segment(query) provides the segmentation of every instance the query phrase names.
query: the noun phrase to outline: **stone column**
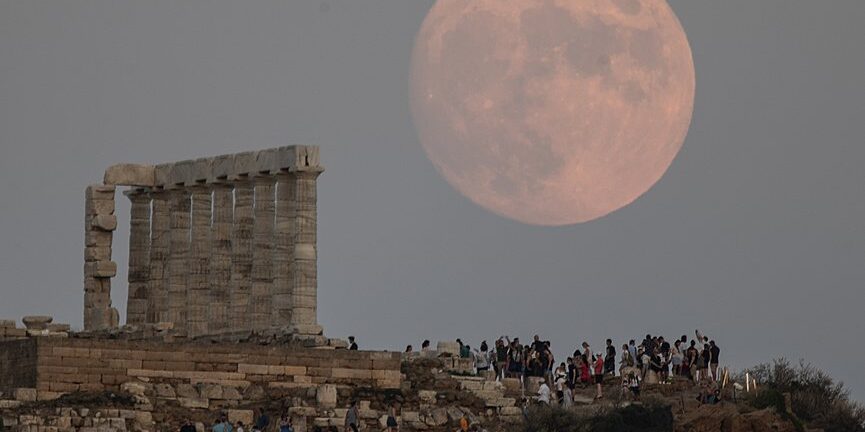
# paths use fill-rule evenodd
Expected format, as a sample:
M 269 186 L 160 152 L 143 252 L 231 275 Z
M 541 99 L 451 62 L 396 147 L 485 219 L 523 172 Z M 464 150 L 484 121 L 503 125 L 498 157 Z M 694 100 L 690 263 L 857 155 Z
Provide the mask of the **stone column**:
M 250 301 L 249 318 L 253 329 L 263 329 L 270 326 L 271 311 L 270 298 L 273 282 L 273 268 L 272 255 L 274 240 L 274 197 L 275 176 L 261 176 L 255 177 L 255 195 L 253 236 L 254 240 L 252 274 L 252 286 L 250 294 Z
M 191 245 L 187 268 L 188 275 L 187 284 L 187 325 L 188 333 L 190 337 L 206 334 L 208 329 L 208 321 L 207 317 L 210 300 L 209 289 L 209 259 L 211 247 L 210 233 L 211 229 L 212 201 L 212 193 L 209 186 L 203 185 L 197 185 L 190 188 L 192 200 L 191 225 Z
M 291 271 L 291 265 L 294 248 L 295 232 L 296 207 L 295 198 L 296 194 L 295 177 L 292 173 L 283 172 L 277 175 L 276 208 L 273 260 L 274 280 L 271 298 L 272 302 L 271 319 L 274 325 L 282 327 L 291 324 L 292 297 L 293 275 Z
M 116 263 L 111 260 L 113 233 L 117 225 L 114 200 L 115 186 L 90 185 L 86 190 L 85 205 L 85 254 L 84 277 L 85 292 L 84 299 L 84 329 L 89 331 L 110 329 L 119 326 L 119 317 L 111 302 L 111 278 L 115 276 L 117 268 Z
M 254 221 L 254 187 L 251 179 L 243 178 L 234 183 L 234 222 L 232 228 L 232 269 L 229 313 L 231 314 L 230 321 L 230 330 L 236 331 L 251 328 L 247 314 L 249 310 L 252 278 L 253 225 Z
M 208 332 L 212 334 L 224 332 L 230 328 L 230 318 L 229 311 L 232 267 L 232 239 L 233 207 L 233 190 L 230 184 L 220 183 L 212 185 L 213 193 L 213 219 L 211 227 L 211 249 L 209 276 L 210 298 L 208 308 Z
M 184 189 L 169 190 L 170 247 L 167 261 L 168 271 L 168 294 L 167 321 L 174 323 L 175 329 L 187 329 L 187 270 L 190 245 L 190 217 L 191 205 L 189 192 Z
M 316 335 L 321 334 L 322 330 L 317 321 L 317 178 L 324 169 L 318 168 L 312 168 L 294 173 L 295 185 L 294 199 L 296 206 L 294 229 L 294 249 L 291 255 L 290 270 L 292 275 L 291 298 L 291 325 L 294 331 L 299 334 Z
M 130 236 L 129 241 L 128 286 L 128 293 L 126 323 L 131 324 L 140 324 L 146 321 L 149 293 L 148 285 L 150 274 L 149 264 L 150 258 L 151 201 L 150 193 L 143 189 L 133 189 L 123 193 L 131 202 Z
M 168 322 L 168 274 L 166 261 L 169 255 L 170 243 L 169 192 L 162 190 L 154 190 L 152 194 L 152 218 L 150 238 L 149 281 L 149 291 L 146 322 L 151 323 Z

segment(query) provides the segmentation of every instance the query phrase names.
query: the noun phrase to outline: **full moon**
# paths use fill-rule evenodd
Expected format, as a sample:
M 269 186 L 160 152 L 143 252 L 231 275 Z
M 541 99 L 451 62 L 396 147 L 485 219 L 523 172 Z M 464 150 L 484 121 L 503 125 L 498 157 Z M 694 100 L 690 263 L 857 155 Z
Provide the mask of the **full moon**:
M 497 214 L 532 225 L 565 225 L 593 220 L 628 205 L 659 181 L 681 148 L 691 120 L 696 85 L 692 53 L 682 26 L 665 0 L 438 0 L 429 12 L 417 36 L 412 57 L 411 106 L 419 138 L 428 157 L 447 182 L 472 201 Z

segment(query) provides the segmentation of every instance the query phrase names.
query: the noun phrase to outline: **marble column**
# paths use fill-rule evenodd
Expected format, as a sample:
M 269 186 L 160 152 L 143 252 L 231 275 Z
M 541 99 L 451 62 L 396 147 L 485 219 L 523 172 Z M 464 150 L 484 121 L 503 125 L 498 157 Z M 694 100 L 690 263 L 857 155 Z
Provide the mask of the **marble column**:
M 320 334 L 322 330 L 317 321 L 317 178 L 323 170 L 319 168 L 294 172 L 295 193 L 294 200 L 296 207 L 294 227 L 294 249 L 291 255 L 290 270 L 292 275 L 291 298 L 291 325 L 298 334 Z
M 274 326 L 288 326 L 291 322 L 293 276 L 291 270 L 291 266 L 294 244 L 296 209 L 295 197 L 296 193 L 295 178 L 293 174 L 285 172 L 277 175 L 276 194 L 276 212 L 274 233 L 273 269 L 274 280 L 271 298 L 272 309 L 270 318 Z
M 84 314 L 83 318 L 84 330 L 104 330 L 119 326 L 119 320 L 117 312 L 112 306 L 111 297 L 111 279 L 116 275 L 117 267 L 115 262 L 111 261 L 113 237 L 113 232 L 116 228 L 115 203 L 114 196 L 116 191 L 114 186 L 92 185 L 86 188 L 85 205 L 85 249 L 84 280 Z
M 128 275 L 128 290 L 126 324 L 141 324 L 146 321 L 149 293 L 148 285 L 150 274 L 149 264 L 150 258 L 151 201 L 150 192 L 143 189 L 132 189 L 124 193 L 131 202 Z
M 234 222 L 232 226 L 232 268 L 229 313 L 230 330 L 240 330 L 252 328 L 247 315 L 249 310 L 252 279 L 253 229 L 254 219 L 254 184 L 249 178 L 241 178 L 234 183 Z
M 273 268 L 272 255 L 274 239 L 275 176 L 263 175 L 254 178 L 255 192 L 253 236 L 254 246 L 253 250 L 252 277 L 252 285 L 250 293 L 250 300 L 249 319 L 253 329 L 262 329 L 270 327 L 271 309 L 270 298 L 273 282 Z
M 150 240 L 149 281 L 146 322 L 151 323 L 168 322 L 168 283 L 167 260 L 170 248 L 170 241 L 169 192 L 160 189 L 152 191 L 152 210 Z
M 187 309 L 187 329 L 190 337 L 206 334 L 208 330 L 208 312 L 210 300 L 209 289 L 209 260 L 211 245 L 210 235 L 211 231 L 212 201 L 212 193 L 210 187 L 206 185 L 196 185 L 189 188 L 192 200 L 191 209 L 191 217 L 190 250 L 187 262 L 187 270 L 188 274 L 186 295 Z
M 232 237 L 233 211 L 233 189 L 230 184 L 219 183 L 213 185 L 213 218 L 211 228 L 211 248 L 209 277 L 210 295 L 208 310 L 208 332 L 212 334 L 223 332 L 230 328 L 229 311 L 232 265 Z
M 187 277 L 188 273 L 187 269 L 190 244 L 190 223 L 191 201 L 189 191 L 184 189 L 169 190 L 170 204 L 169 214 L 170 224 L 170 240 L 169 255 L 167 260 L 168 272 L 168 321 L 174 323 L 175 329 L 187 329 L 187 288 L 188 284 Z

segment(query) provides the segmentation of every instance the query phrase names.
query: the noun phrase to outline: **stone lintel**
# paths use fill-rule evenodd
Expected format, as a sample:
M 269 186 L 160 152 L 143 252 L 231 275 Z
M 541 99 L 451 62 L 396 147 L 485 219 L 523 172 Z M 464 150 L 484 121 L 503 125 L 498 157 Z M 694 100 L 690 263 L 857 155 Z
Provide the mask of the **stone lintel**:
M 150 165 L 133 164 L 125 163 L 110 166 L 104 173 L 103 184 L 108 185 L 140 186 L 147 187 L 151 187 L 156 184 L 155 167 Z
M 151 167 L 153 179 L 152 184 L 144 185 L 132 184 L 132 186 L 161 186 L 167 188 L 186 187 L 204 183 L 216 183 L 222 181 L 229 181 L 246 176 L 252 177 L 263 174 L 276 174 L 280 172 L 322 172 L 324 168 L 320 167 L 319 150 L 317 146 L 303 146 L 297 145 L 247 152 L 161 164 Z

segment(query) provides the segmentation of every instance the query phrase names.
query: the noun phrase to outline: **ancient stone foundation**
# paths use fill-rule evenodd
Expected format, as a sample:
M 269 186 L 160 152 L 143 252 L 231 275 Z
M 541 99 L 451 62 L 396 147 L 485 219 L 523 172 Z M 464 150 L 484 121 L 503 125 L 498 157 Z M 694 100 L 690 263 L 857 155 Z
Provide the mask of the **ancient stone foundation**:
M 47 399 L 62 393 L 82 391 L 96 392 L 120 390 L 122 384 L 130 382 L 164 382 L 174 384 L 212 384 L 244 390 L 254 385 L 270 388 L 316 388 L 323 384 L 391 389 L 400 387 L 400 355 L 396 353 L 262 346 L 251 344 L 217 344 L 134 342 L 98 339 L 54 338 L 46 337 L 0 342 L 0 381 L 0 391 L 10 391 L 15 388 L 34 388 Z
M 87 187 L 85 225 L 85 298 L 84 327 L 87 331 L 112 329 L 119 325 L 117 311 L 112 308 L 110 293 L 111 279 L 117 272 L 116 264 L 111 260 L 112 233 L 118 226 L 114 210 L 115 186 L 131 186 L 125 193 L 131 203 L 128 285 L 127 325 L 171 323 L 175 329 L 193 337 L 245 330 L 253 331 L 276 328 L 300 335 L 320 335 L 322 330 L 317 321 L 317 177 L 324 171 L 319 163 L 318 148 L 311 146 L 291 146 L 150 166 L 127 164 L 114 165 L 105 171 L 104 184 Z

